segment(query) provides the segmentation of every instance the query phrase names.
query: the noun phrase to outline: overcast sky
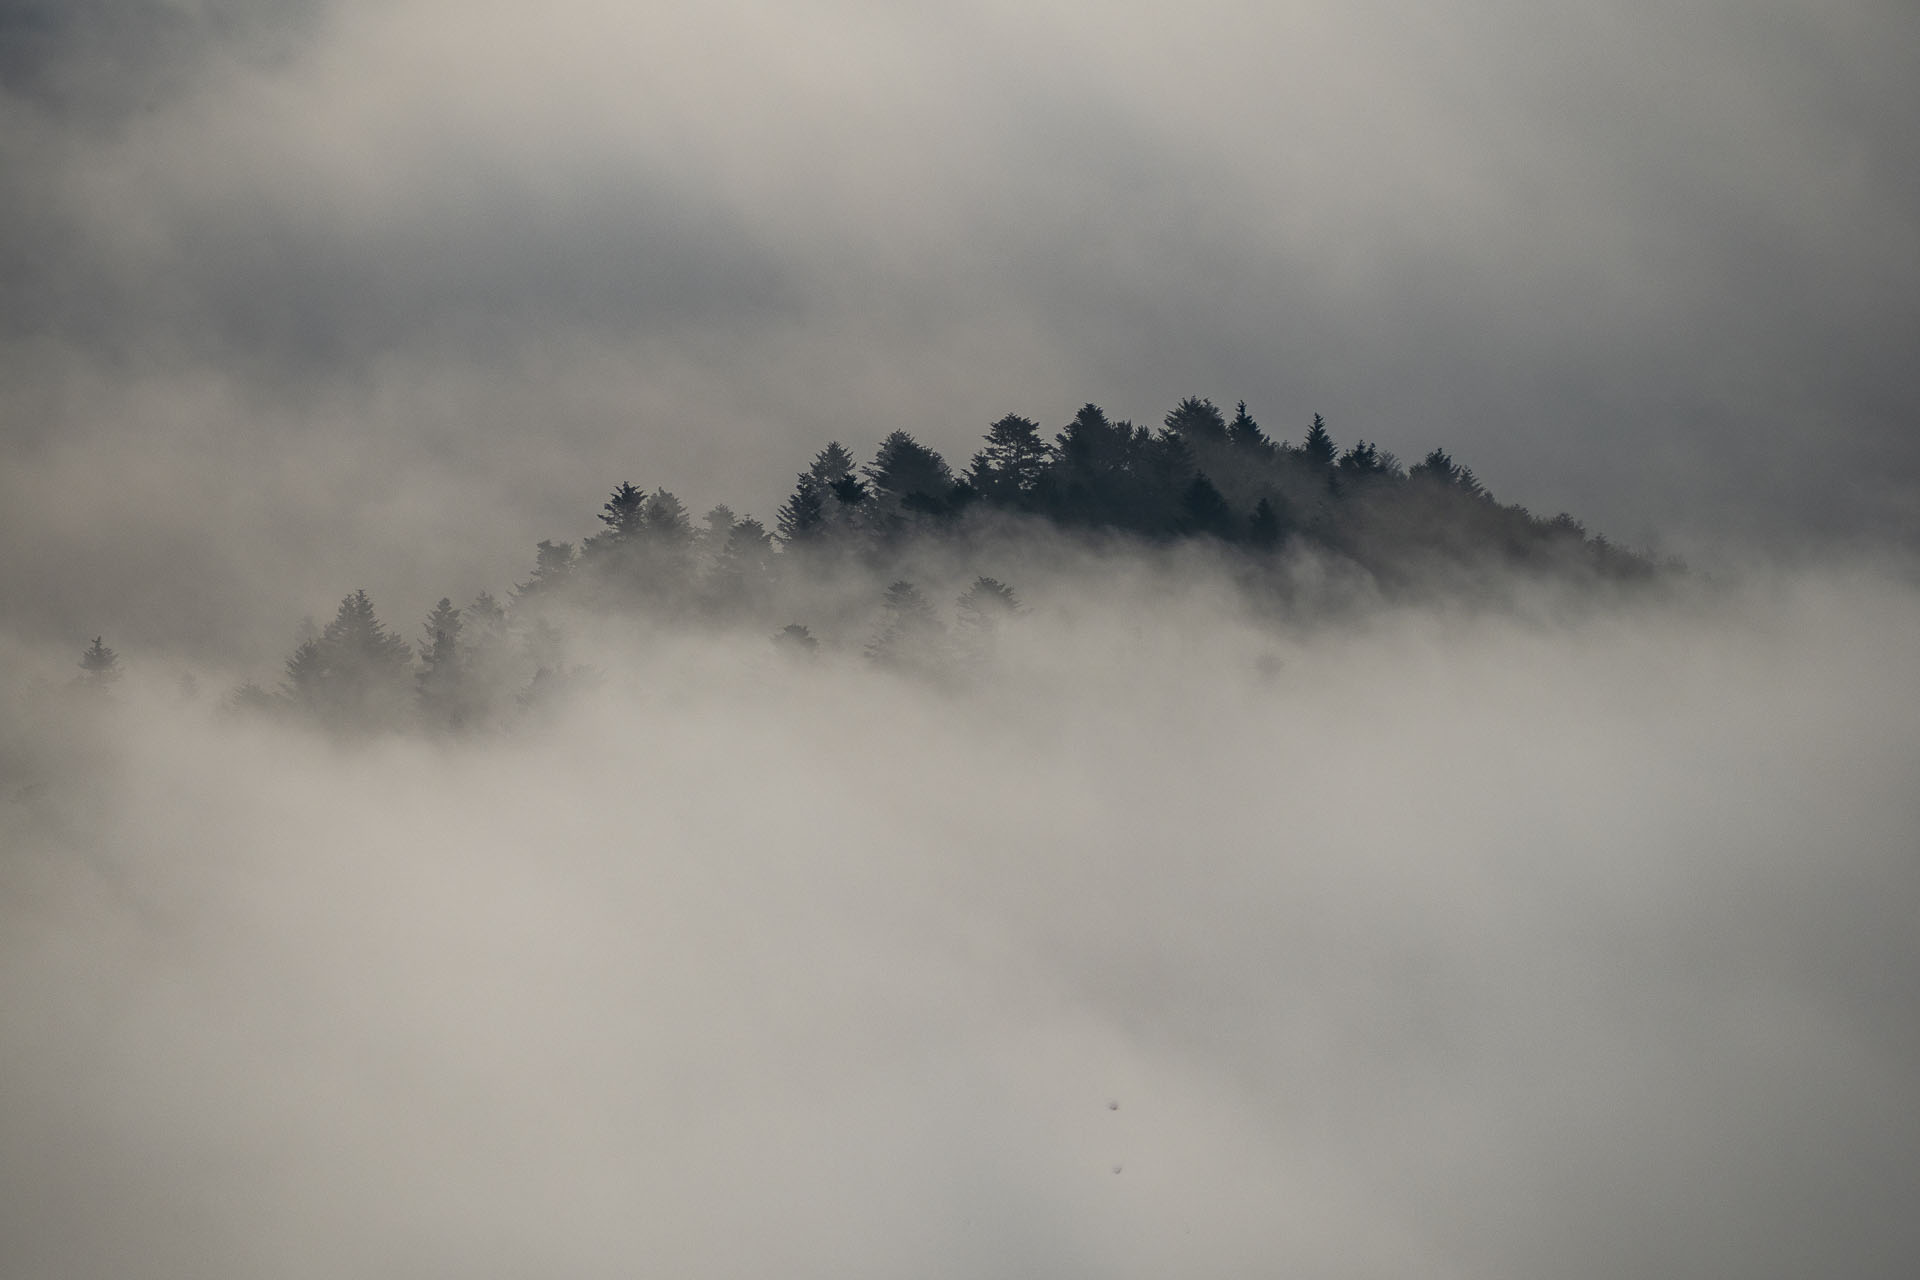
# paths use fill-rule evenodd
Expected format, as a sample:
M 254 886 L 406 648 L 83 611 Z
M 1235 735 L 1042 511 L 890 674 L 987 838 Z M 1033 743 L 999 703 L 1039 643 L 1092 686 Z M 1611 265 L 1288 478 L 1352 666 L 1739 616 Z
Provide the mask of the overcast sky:
M 1013 410 L 1056 430 L 1085 400 L 1149 424 L 1184 394 L 1245 401 L 1272 433 L 1296 439 L 1317 410 L 1343 443 L 1363 436 L 1411 458 L 1444 444 L 1505 500 L 1578 515 L 1623 542 L 1686 552 L 1732 540 L 1913 539 L 1920 531 L 1920 164 L 1920 11 L 1906 3 L 1691 0 L 1266 3 L 701 3 L 12 0 L 0 7 L 0 290 L 1 597 L 18 624 L 56 640 L 93 631 L 247 658 L 357 585 L 399 617 L 524 576 L 536 538 L 578 538 L 615 482 L 672 487 L 697 513 L 718 500 L 769 519 L 795 473 L 830 436 L 862 453 L 900 426 L 963 460 L 988 422 Z

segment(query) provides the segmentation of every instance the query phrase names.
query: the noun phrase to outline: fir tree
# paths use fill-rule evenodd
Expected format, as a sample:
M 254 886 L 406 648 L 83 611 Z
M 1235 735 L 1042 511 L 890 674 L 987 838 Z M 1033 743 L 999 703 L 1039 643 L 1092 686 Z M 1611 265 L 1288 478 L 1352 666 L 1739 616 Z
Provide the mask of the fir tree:
M 84 688 L 99 692 L 105 692 L 118 682 L 122 674 L 119 657 L 114 650 L 104 645 L 103 637 L 97 635 L 82 655 L 79 664 L 81 671 L 79 682 Z
M 1336 447 L 1320 414 L 1316 413 L 1301 446 L 1301 453 L 1310 465 L 1319 470 L 1331 470 L 1336 454 Z
M 1228 426 L 1221 411 L 1208 399 L 1187 397 L 1165 416 L 1164 425 L 1166 431 L 1185 440 L 1191 445 L 1204 445 L 1225 443 L 1229 437 Z
M 1247 538 L 1248 545 L 1259 551 L 1272 550 L 1280 544 L 1285 532 L 1285 527 L 1279 512 L 1270 498 L 1262 496 L 1249 519 Z
M 423 711 L 429 723 L 445 727 L 458 727 L 464 719 L 463 695 L 464 673 L 460 640 L 463 623 L 460 611 L 444 596 L 426 620 L 421 658 L 422 665 L 416 680 Z
M 795 491 L 776 513 L 776 529 L 782 542 L 789 546 L 812 542 L 825 531 L 825 495 L 821 484 L 811 474 L 803 473 L 798 476 Z
M 1274 451 L 1274 444 L 1248 412 L 1246 403 L 1243 399 L 1237 405 L 1235 416 L 1227 427 L 1227 439 L 1235 449 L 1254 456 L 1270 456 Z
M 983 448 L 974 456 L 969 472 L 969 482 L 975 491 L 994 502 L 1016 503 L 1032 493 L 1050 461 L 1050 451 L 1041 437 L 1037 424 L 1026 418 L 1010 414 L 990 425 Z

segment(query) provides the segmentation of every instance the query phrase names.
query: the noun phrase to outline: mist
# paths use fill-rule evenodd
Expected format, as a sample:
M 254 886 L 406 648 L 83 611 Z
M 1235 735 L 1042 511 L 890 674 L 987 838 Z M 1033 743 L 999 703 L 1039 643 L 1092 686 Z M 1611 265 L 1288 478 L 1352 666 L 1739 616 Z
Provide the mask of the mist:
M 1449 448 L 1504 498 L 1576 513 L 1620 542 L 1703 563 L 1730 546 L 1914 545 L 1920 208 L 1908 143 L 1920 118 L 1917 16 L 1908 7 L 1853 0 L 1819 6 L 1720 0 L 1585 6 L 1243 3 L 883 7 L 848 1 L 522 7 L 435 0 L 87 0 L 11 6 L 0 20 L 0 291 L 0 596 L 15 627 L 69 647 L 105 630 L 142 649 L 270 662 L 294 620 L 358 585 L 408 613 L 497 584 L 537 537 L 562 537 L 621 478 L 766 518 L 812 450 L 837 437 L 862 454 L 899 426 L 951 454 L 1008 411 L 1056 428 L 1086 401 L 1149 424 L 1184 394 L 1245 401 L 1278 438 L 1298 439 L 1313 415 L 1410 458 Z
M 1920 798 L 1920 376 L 1919 10 L 1867 0 L 1404 4 L 1401 0 L 901 6 L 830 0 L 520 6 L 471 0 L 25 0 L 0 7 L 0 1277 L 598 1276 L 1909 1276 L 1920 1272 Z M 901 431 L 942 454 L 939 482 L 819 499 L 814 531 L 782 526 L 828 439 L 858 464 Z M 456 715 L 434 679 L 435 600 L 481 629 L 480 595 L 500 609 L 495 656 Z M 312 692 L 334 608 L 362 607 L 385 673 L 328 713 Z M 967 471 L 982 429 L 1012 421 L 1056 476 Z M 1068 434 L 1093 407 L 1129 480 L 1105 492 L 1067 464 Z M 717 502 L 758 521 L 727 586 L 731 526 L 688 523 Z M 574 591 L 540 593 L 540 556 L 579 543 Z M 1013 592 L 988 626 L 959 604 L 984 578 Z M 681 521 L 646 543 L 662 490 Z
M 13 701 L 0 892 L 1 1269 L 11 1275 L 795 1274 L 1330 1275 L 1909 1274 L 1920 1253 L 1911 1211 L 1920 1158 L 1914 774 L 1920 730 L 1903 697 L 1920 657 L 1920 590 L 1896 571 L 1775 572 L 1610 601 L 1534 587 L 1495 608 L 1365 601 L 1276 617 L 1199 560 L 1117 555 L 1024 567 L 1023 608 L 963 683 L 876 669 L 851 642 L 795 658 L 760 635 L 582 626 L 575 653 L 599 678 L 500 734 L 333 737 L 287 721 L 230 716 L 156 667 L 76 711 L 57 689 Z

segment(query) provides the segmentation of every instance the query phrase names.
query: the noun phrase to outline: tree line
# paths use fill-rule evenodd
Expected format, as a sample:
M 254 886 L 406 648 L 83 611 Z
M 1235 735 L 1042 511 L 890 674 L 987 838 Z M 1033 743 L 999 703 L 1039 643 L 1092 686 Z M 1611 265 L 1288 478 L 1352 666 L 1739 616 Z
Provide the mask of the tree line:
M 329 725 L 394 724 L 410 720 L 454 729 L 494 722 L 588 676 L 564 662 L 560 606 L 778 627 L 768 610 L 793 603 L 795 586 L 824 565 L 857 565 L 885 580 L 915 547 L 1037 528 L 1154 544 L 1201 541 L 1257 571 L 1303 550 L 1336 556 L 1363 568 L 1386 591 L 1412 592 L 1456 578 L 1460 567 L 1498 567 L 1586 580 L 1636 581 L 1658 572 L 1650 560 L 1593 535 L 1566 513 L 1544 519 L 1495 499 L 1473 472 L 1437 447 L 1412 466 L 1364 438 L 1341 448 L 1317 413 L 1297 443 L 1271 438 L 1241 401 L 1230 416 L 1208 399 L 1189 396 L 1152 429 L 1116 420 L 1090 402 L 1050 439 L 1034 421 L 1012 413 L 990 424 L 980 447 L 961 471 L 906 430 L 889 432 L 864 466 L 837 440 L 818 451 L 775 514 L 773 528 L 720 504 L 696 523 L 672 491 L 620 481 L 595 514 L 598 529 L 579 541 L 541 540 L 529 574 L 501 600 L 486 592 L 462 608 L 443 597 L 426 620 L 417 647 L 384 625 L 363 590 L 343 598 L 333 619 L 297 645 L 275 690 L 248 683 L 229 699 L 234 708 L 293 712 Z M 914 583 L 896 577 L 875 606 L 878 623 L 863 652 L 878 666 L 918 668 L 977 657 L 984 637 L 1019 608 L 1011 587 L 983 576 L 955 603 L 956 623 L 948 629 Z M 818 645 L 803 619 L 773 633 L 790 653 L 811 653 Z M 103 657 L 90 650 L 90 680 Z

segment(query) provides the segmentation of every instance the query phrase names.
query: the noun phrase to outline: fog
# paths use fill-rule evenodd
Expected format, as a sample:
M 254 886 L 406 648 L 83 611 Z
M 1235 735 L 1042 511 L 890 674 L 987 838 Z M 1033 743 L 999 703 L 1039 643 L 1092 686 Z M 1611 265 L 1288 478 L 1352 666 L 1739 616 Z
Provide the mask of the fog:
M 797 470 L 831 437 L 862 454 L 899 426 L 956 457 L 1008 411 L 1057 429 L 1087 400 L 1147 425 L 1187 394 L 1246 402 L 1275 436 L 1297 440 L 1318 411 L 1343 443 L 1362 436 L 1411 459 L 1447 447 L 1505 500 L 1574 513 L 1622 543 L 1703 559 L 1722 543 L 1914 542 L 1920 225 L 1910 140 L 1920 123 L 1920 14 L 1878 1 L 1626 0 L 1603 8 L 1530 1 L 1290 3 L 875 5 L 856 0 L 523 6 L 462 0 L 70 0 L 10 4 L 0 18 L 0 598 L 18 626 L 68 646 L 103 630 L 139 647 L 271 662 L 287 624 L 358 585 L 407 612 L 502 585 L 539 537 L 568 537 L 621 479 L 768 518 Z
M 1191 4 L 493 3 L 480 0 L 21 0 L 0 6 L 0 1277 L 828 1276 L 1909 1276 L 1920 1273 L 1920 798 L 1920 366 L 1919 9 L 1874 0 Z M 1503 502 L 1586 521 L 1572 548 L 1519 575 L 1468 560 L 1373 578 L 1301 500 L 1297 536 L 1269 556 L 1197 539 L 1149 544 L 960 516 L 817 573 L 775 573 L 751 624 L 551 608 L 546 692 L 519 671 L 466 733 L 314 723 L 274 696 L 297 640 L 357 588 L 415 648 L 434 600 L 516 599 L 540 539 L 581 541 L 618 483 L 773 520 L 815 450 L 909 431 L 961 470 L 987 424 L 1021 413 L 1050 441 L 1087 401 L 1146 427 L 1188 395 L 1247 404 L 1271 437 L 1298 442 L 1311 420 L 1412 461 L 1443 447 Z M 918 582 L 942 620 L 908 662 L 868 658 L 892 579 Z M 981 573 L 1012 584 L 1024 609 L 990 636 L 961 627 L 954 597 Z M 75 682 L 93 636 L 120 653 L 118 684 Z M 768 634 L 791 619 L 821 641 L 811 655 Z M 387 720 L 421 719 L 407 671 Z
M 338 740 L 289 722 L 220 715 L 216 689 L 183 689 L 172 666 L 137 663 L 108 699 L 21 688 L 8 706 L 0 900 L 0 1273 L 22 1276 L 1011 1275 L 1908 1276 L 1920 1258 L 1915 832 L 1920 597 L 1911 574 L 1828 567 L 1668 588 L 1609 601 L 1520 587 L 1501 608 L 1366 602 L 1272 615 L 1200 564 L 1112 556 L 1015 579 L 1026 606 L 964 682 L 875 671 L 852 641 L 794 660 L 763 636 L 580 627 L 575 652 L 599 682 L 497 734 Z

